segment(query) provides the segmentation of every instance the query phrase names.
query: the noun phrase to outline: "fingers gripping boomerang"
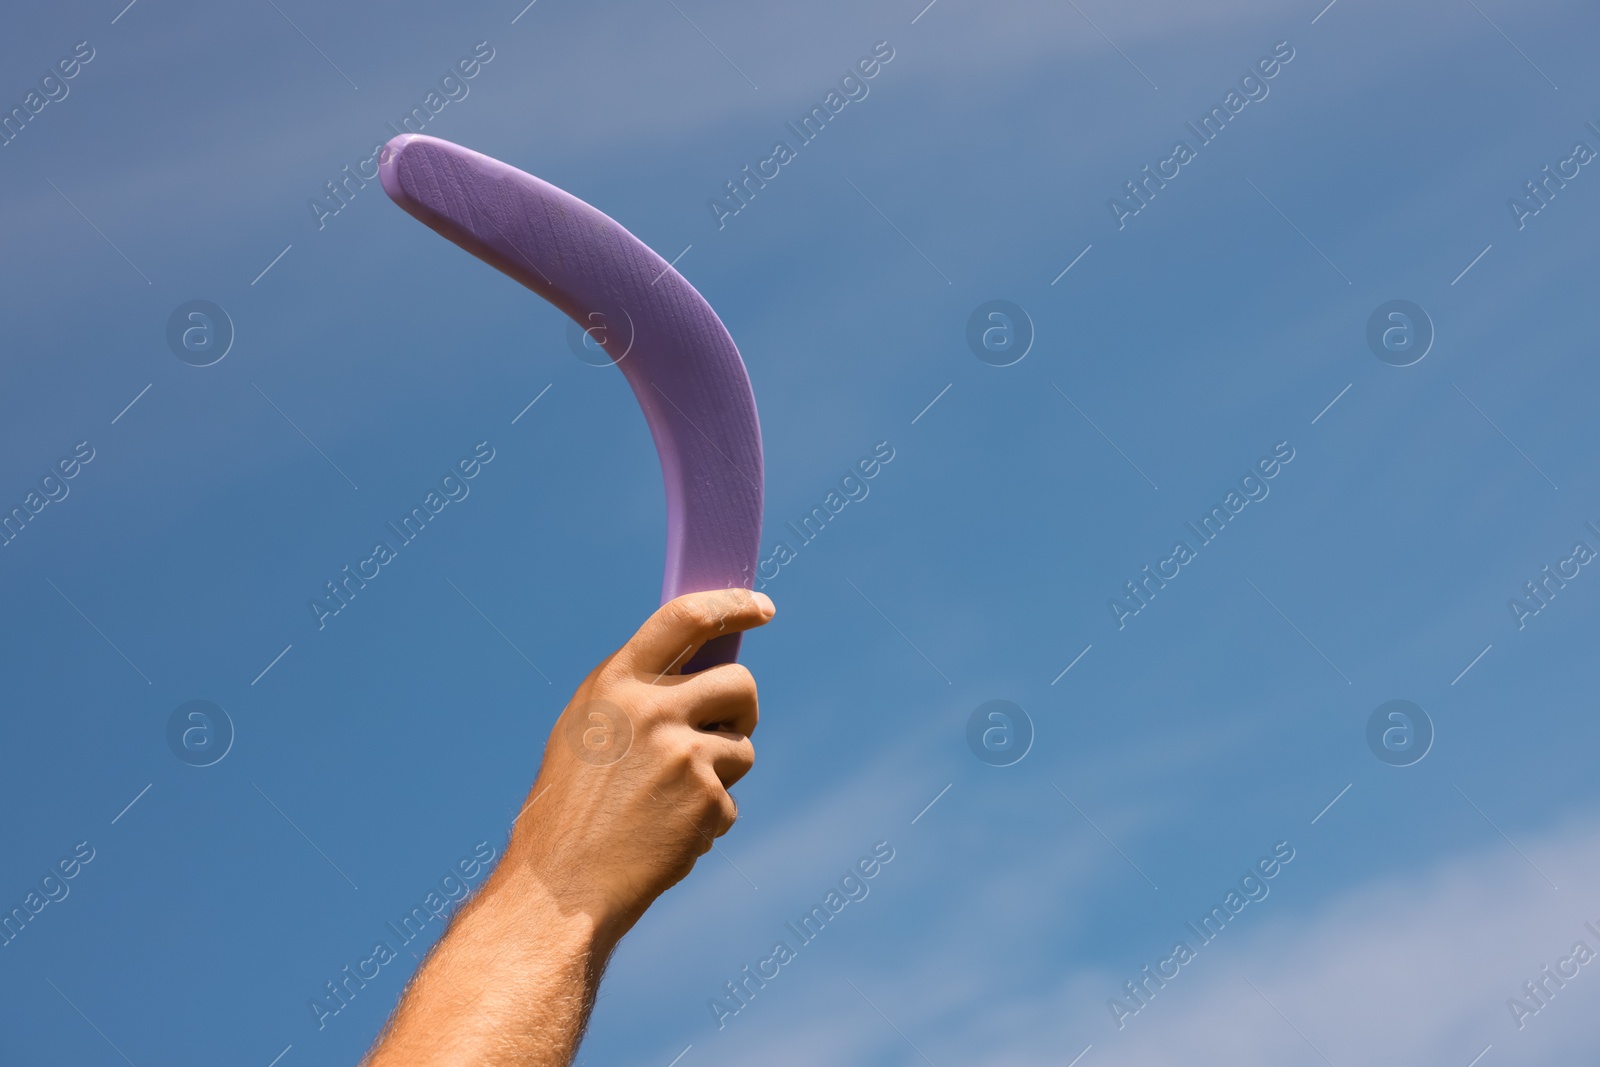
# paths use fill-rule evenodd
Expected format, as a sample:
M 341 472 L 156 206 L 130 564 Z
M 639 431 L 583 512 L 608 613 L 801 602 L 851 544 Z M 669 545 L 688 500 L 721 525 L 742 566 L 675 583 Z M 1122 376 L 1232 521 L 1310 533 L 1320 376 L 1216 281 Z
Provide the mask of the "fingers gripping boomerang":
M 667 541 L 662 602 L 686 593 L 721 588 L 752 588 L 758 553 L 763 494 L 763 458 L 757 414 L 746 368 L 727 330 L 704 298 L 668 263 L 607 215 L 563 190 L 500 161 L 435 137 L 407 134 L 391 139 L 380 163 L 381 185 L 397 204 L 426 225 L 543 297 L 582 326 L 622 370 L 643 411 L 659 455 L 666 489 Z M 741 635 L 733 632 L 709 641 L 683 668 L 685 673 L 736 659 Z

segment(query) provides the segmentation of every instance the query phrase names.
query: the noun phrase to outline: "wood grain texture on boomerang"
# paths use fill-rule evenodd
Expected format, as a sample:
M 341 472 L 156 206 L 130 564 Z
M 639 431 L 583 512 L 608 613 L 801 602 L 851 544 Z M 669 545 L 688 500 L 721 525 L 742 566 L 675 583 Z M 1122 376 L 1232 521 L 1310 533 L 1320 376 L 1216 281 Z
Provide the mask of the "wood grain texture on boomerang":
M 421 222 L 543 297 L 573 319 L 600 343 L 625 375 L 648 422 L 660 459 L 666 489 L 667 541 L 662 603 L 691 591 L 752 586 L 758 553 L 763 494 L 763 459 L 757 413 L 746 368 L 728 332 L 709 304 L 674 268 L 610 217 L 569 193 L 498 160 L 431 136 L 407 134 L 391 139 L 380 158 L 380 181 L 391 199 Z M 729 634 L 707 643 L 683 669 L 693 670 L 736 659 L 740 634 Z

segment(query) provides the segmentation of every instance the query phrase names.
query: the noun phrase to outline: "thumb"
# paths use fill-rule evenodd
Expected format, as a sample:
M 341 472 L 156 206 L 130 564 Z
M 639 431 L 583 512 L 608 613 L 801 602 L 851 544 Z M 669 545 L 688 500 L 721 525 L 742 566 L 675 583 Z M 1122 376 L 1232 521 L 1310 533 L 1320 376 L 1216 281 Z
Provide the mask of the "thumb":
M 766 594 L 740 588 L 687 593 L 662 605 L 617 654 L 634 671 L 663 674 L 686 662 L 702 644 L 720 635 L 745 631 L 764 624 L 775 615 L 775 605 Z

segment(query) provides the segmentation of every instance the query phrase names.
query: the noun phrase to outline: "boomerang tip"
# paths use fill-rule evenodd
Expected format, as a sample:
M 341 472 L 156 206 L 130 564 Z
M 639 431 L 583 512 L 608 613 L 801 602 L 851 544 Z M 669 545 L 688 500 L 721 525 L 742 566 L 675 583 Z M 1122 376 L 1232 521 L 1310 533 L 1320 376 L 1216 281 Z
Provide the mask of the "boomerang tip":
M 382 187 L 389 197 L 403 207 L 419 202 L 406 188 L 405 176 L 410 169 L 402 166 L 403 162 L 432 154 L 449 155 L 479 155 L 470 150 L 435 137 L 413 133 L 406 133 L 390 138 L 379 155 L 379 176 Z

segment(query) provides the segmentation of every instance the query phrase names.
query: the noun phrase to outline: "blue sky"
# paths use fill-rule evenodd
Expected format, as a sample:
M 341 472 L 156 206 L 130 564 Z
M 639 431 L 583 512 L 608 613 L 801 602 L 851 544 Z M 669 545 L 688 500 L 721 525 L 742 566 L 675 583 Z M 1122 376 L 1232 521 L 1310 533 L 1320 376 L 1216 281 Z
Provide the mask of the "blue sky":
M 94 453 L 0 552 L 7 739 L 0 905 L 17 907 L 64 858 L 74 874 L 0 952 L 0 1062 L 350 1064 L 368 1047 L 438 923 L 320 1027 L 308 1004 L 484 841 L 498 853 L 564 697 L 655 606 L 664 537 L 662 485 L 648 432 L 619 373 L 574 358 L 559 313 L 403 215 L 371 181 L 322 224 L 307 205 L 483 41 L 493 56 L 424 130 L 509 161 L 597 205 L 671 260 L 717 309 L 748 363 L 764 430 L 768 544 L 883 440 L 896 458 L 771 584 L 779 619 L 744 643 L 764 709 L 738 827 L 623 942 L 604 985 L 582 1061 L 629 1064 L 1047 1064 L 1552 1063 L 1589 1051 L 1600 980 L 1587 965 L 1539 1005 L 1523 989 L 1600 928 L 1600 793 L 1592 768 L 1600 581 L 1585 564 L 1521 628 L 1507 601 L 1600 535 L 1594 406 L 1596 168 L 1584 164 L 1521 228 L 1507 201 L 1600 136 L 1594 13 L 1580 4 L 1436 0 L 1399 9 L 1361 2 L 824 4 L 769 10 L 710 2 L 320 8 L 292 1 L 181 10 L 141 0 L 18 12 L 0 50 L 0 103 L 12 108 L 83 40 L 94 54 L 0 153 L 9 336 L 0 390 L 0 504 L 16 507 L 83 441 Z M 482 441 L 495 457 L 396 563 L 319 631 L 306 603 Z M 883 40 L 894 50 L 869 87 L 721 229 L 707 203 Z M 895 850 L 869 887 L 720 1030 L 710 1002 L 880 841 Z M 1108 604 L 1282 442 L 1294 459 L 1122 629 Z M 1122 229 L 1107 205 L 1282 42 L 1294 56 Z M 1281 841 L 1295 857 L 1122 1026 L 1110 1007 Z M 167 348 L 168 316 L 196 298 L 222 306 L 237 335 L 223 360 L 195 368 Z M 1036 338 L 1020 363 L 991 367 L 967 347 L 968 317 L 995 298 L 1025 308 Z M 967 749 L 968 716 L 995 698 L 1024 708 L 1035 738 L 1021 762 L 995 768 Z M 1396 368 L 1367 347 L 1368 317 L 1392 299 L 1420 305 L 1436 333 L 1425 359 Z M 1367 746 L 1368 718 L 1395 698 L 1424 709 L 1435 737 L 1420 762 L 1394 767 Z M 212 766 L 185 765 L 167 743 L 174 710 L 200 699 L 226 710 L 232 747 Z

